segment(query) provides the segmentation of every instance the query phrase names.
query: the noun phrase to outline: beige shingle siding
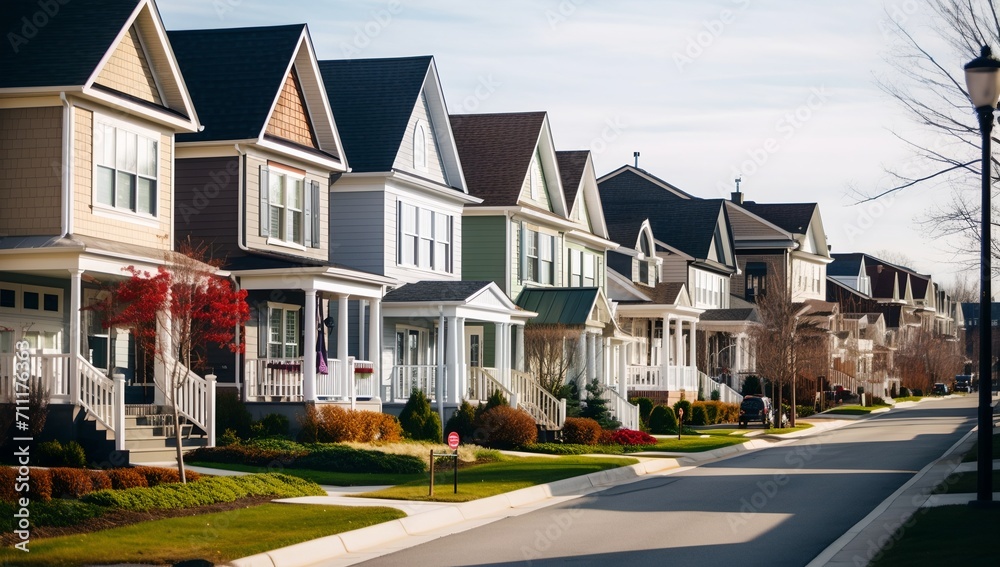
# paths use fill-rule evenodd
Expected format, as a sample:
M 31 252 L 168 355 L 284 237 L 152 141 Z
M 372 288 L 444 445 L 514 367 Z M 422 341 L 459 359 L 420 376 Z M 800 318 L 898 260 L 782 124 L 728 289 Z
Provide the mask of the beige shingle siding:
M 145 246 L 154 249 L 167 250 L 171 249 L 170 230 L 172 216 L 171 199 L 172 183 L 171 179 L 172 147 L 170 135 L 159 135 L 159 166 L 157 184 L 157 212 L 155 228 L 118 219 L 94 214 L 93 174 L 93 146 L 94 112 L 74 107 L 75 118 L 74 123 L 75 134 L 74 139 L 74 234 L 89 236 Z M 136 220 L 147 224 L 150 218 L 137 216 Z M 152 128 L 153 124 L 142 124 L 147 128 Z M 126 218 L 128 213 L 123 212 Z
M 266 133 L 309 147 L 318 148 L 317 144 L 313 135 L 308 116 L 305 109 L 304 100 L 299 89 L 294 69 L 286 77 L 283 87 L 267 128 Z
M 101 85 L 155 104 L 162 104 L 149 63 L 143 51 L 136 28 L 132 26 L 122 40 L 98 76 L 96 83 Z
M 27 108 L 0 110 L 0 204 L 0 235 L 57 235 L 61 232 L 62 120 L 62 107 Z

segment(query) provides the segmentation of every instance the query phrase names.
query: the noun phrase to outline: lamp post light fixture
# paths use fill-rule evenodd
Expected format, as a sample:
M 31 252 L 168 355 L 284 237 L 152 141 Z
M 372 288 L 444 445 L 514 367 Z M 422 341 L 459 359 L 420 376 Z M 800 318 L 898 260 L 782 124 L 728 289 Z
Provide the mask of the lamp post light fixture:
M 992 501 L 992 381 L 991 362 L 992 354 L 991 299 L 991 241 L 990 223 L 991 211 L 991 134 L 993 127 L 993 114 L 1000 99 L 1000 60 L 994 58 L 989 46 L 983 46 L 980 56 L 964 66 L 967 89 L 978 116 L 980 132 L 982 136 L 982 160 L 981 179 L 982 183 L 981 226 L 981 271 L 979 328 L 980 332 L 978 430 L 977 499 L 975 503 L 989 505 Z

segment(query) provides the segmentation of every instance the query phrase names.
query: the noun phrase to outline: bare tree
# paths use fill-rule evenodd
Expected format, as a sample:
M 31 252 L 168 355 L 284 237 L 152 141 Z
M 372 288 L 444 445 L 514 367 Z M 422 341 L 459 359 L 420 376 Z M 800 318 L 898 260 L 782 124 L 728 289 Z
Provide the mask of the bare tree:
M 558 395 L 563 385 L 578 378 L 580 362 L 578 343 L 582 330 L 562 325 L 529 325 L 524 331 L 524 342 L 526 362 L 541 386 L 554 395 Z
M 948 381 L 962 370 L 964 356 L 959 351 L 957 342 L 932 333 L 924 329 L 913 329 L 902 343 L 896 355 L 896 366 L 902 378 L 902 385 L 911 388 L 919 388 L 928 393 L 934 383 Z
M 952 251 L 959 262 L 967 268 L 977 266 L 980 235 L 979 199 L 981 172 L 980 152 L 981 135 L 965 85 L 962 65 L 980 54 L 981 45 L 997 46 L 1000 41 L 1000 20 L 994 0 L 927 0 L 920 5 L 933 13 L 935 41 L 920 38 L 907 25 L 912 19 L 902 18 L 890 11 L 888 27 L 898 38 L 898 48 L 888 57 L 894 71 L 892 75 L 878 80 L 878 86 L 898 103 L 913 122 L 921 126 L 921 133 L 912 135 L 895 134 L 912 152 L 912 160 L 887 172 L 894 178 L 892 186 L 872 191 L 859 191 L 863 201 L 877 198 L 918 185 L 923 185 L 948 192 L 952 196 L 946 203 L 927 212 L 922 224 L 934 237 L 954 237 Z M 995 157 L 992 172 L 994 183 L 1000 176 Z M 994 258 L 998 257 L 998 244 L 995 239 L 991 244 Z M 1000 271 L 995 262 L 994 271 Z

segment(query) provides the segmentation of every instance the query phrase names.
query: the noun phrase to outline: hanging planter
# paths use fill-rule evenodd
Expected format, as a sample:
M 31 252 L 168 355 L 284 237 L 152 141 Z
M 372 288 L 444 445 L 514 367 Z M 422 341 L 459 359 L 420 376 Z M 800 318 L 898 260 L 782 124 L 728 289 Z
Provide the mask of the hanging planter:
M 372 362 L 356 361 L 354 363 L 354 376 L 364 378 L 370 377 L 374 371 L 374 366 Z

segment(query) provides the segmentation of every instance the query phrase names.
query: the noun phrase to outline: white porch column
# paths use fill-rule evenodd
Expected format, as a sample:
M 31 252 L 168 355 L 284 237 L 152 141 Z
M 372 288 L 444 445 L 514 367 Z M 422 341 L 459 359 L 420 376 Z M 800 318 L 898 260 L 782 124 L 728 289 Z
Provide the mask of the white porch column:
M 588 332 L 584 332 L 584 336 L 586 337 L 586 363 L 587 365 L 586 372 L 587 385 L 597 378 L 596 338 L 594 334 Z
M 434 397 L 442 423 L 447 423 L 444 419 L 444 382 L 446 378 L 445 365 L 445 360 L 446 352 L 450 362 L 453 348 L 446 347 L 445 341 L 446 331 L 444 314 L 442 309 L 439 315 L 438 325 L 437 348 L 437 370 L 435 380 L 435 386 Z M 450 329 L 447 335 L 451 335 Z
M 614 380 L 613 355 L 611 338 L 607 338 L 601 337 L 601 347 L 599 351 L 601 364 L 602 382 L 606 385 L 614 385 Z
M 365 360 L 365 347 L 366 335 L 365 330 L 366 326 L 365 319 L 365 309 L 367 304 L 367 300 L 358 300 L 358 307 L 358 355 L 356 359 Z
M 618 390 L 621 395 L 627 399 L 628 382 L 627 365 L 627 361 L 628 343 L 620 343 L 617 348 L 618 382 Z
M 585 387 L 587 382 L 588 361 L 587 358 L 587 334 L 585 331 L 580 333 L 578 340 L 577 351 L 577 356 L 575 362 L 576 381 L 577 383 L 579 396 L 581 400 L 585 399 L 586 395 Z
M 509 388 L 511 384 L 510 376 L 511 362 L 511 323 L 501 323 L 501 329 L 502 341 L 501 339 L 502 354 L 498 368 L 501 380 L 504 385 Z
M 695 321 L 690 321 L 689 344 L 689 358 L 688 365 L 693 367 L 697 366 L 696 332 L 697 322 Z
M 661 354 L 661 362 L 660 360 L 662 381 L 667 384 L 668 374 L 668 369 L 670 365 L 671 353 L 670 328 L 671 318 L 668 314 L 662 317 L 662 323 L 661 346 L 660 350 Z M 651 320 L 650 328 L 652 331 L 653 325 Z M 651 331 L 651 341 L 653 339 Z
M 683 320 L 678 318 L 675 323 L 675 333 L 674 337 L 675 347 L 675 366 L 680 367 L 685 366 L 685 355 L 683 345 Z
M 465 349 L 465 317 L 456 317 L 456 363 L 457 371 L 450 382 L 449 401 L 456 404 L 460 403 L 467 386 L 467 363 Z
M 317 362 L 317 293 L 315 289 L 306 289 L 305 294 L 304 314 L 303 363 L 302 367 L 303 383 L 303 400 L 307 402 L 315 402 L 317 397 L 316 384 Z
M 340 295 L 338 298 L 338 318 L 337 325 L 338 339 L 337 356 L 341 370 L 342 379 L 344 383 L 344 387 L 343 391 L 346 398 L 351 398 L 353 386 L 353 376 L 350 375 L 350 366 L 348 358 L 348 336 L 349 326 L 348 303 L 349 295 Z
M 494 323 L 494 330 L 495 334 L 494 341 L 494 366 L 496 370 L 496 377 L 501 383 L 505 383 L 504 376 L 504 362 L 503 351 L 505 343 L 503 339 L 504 325 L 501 323 Z M 485 361 L 482 361 L 485 367 Z
M 70 318 L 69 354 L 70 356 L 68 368 L 69 372 L 69 388 L 70 404 L 78 403 L 80 396 L 79 359 L 81 352 L 81 345 L 82 335 L 80 314 L 82 295 L 82 270 L 70 270 L 70 277 L 71 283 L 69 312 Z
M 382 323 L 380 303 L 380 299 L 375 298 L 369 301 L 368 340 L 368 360 L 372 363 L 373 367 L 372 379 L 376 381 L 376 386 L 381 385 L 382 381 L 380 369 L 381 363 L 381 355 Z M 381 388 L 379 387 L 379 395 L 381 395 Z
M 442 382 L 447 378 L 448 392 L 448 401 L 454 397 L 455 384 L 457 386 L 460 360 L 460 353 L 464 348 L 459 341 L 458 318 L 454 316 L 450 316 L 447 320 L 447 366 L 446 377 L 441 378 Z M 442 393 L 441 399 L 446 398 Z
M 519 371 L 524 372 L 525 368 L 524 336 L 525 326 L 522 324 L 515 326 L 515 346 L 516 350 L 514 364 L 514 368 Z

